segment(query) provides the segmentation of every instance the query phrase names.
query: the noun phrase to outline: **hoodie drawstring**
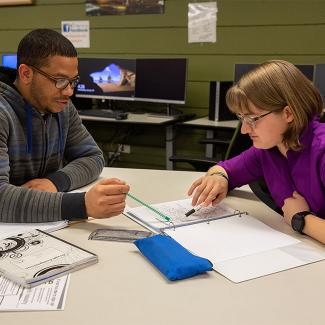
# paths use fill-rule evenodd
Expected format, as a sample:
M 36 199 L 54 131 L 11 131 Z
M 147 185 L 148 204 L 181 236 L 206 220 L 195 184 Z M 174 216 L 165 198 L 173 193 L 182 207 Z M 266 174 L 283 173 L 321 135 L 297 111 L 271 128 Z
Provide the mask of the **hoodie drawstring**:
M 59 152 L 62 154 L 64 150 L 64 137 L 62 127 L 61 115 L 62 114 L 59 113 L 55 114 L 56 116 L 58 126 L 59 134 Z
M 27 132 L 27 153 L 29 153 L 29 155 L 32 151 L 32 106 L 28 103 L 26 101 L 25 106 L 26 112 Z
M 31 154 L 32 152 L 32 123 L 33 113 L 32 106 L 28 103 L 26 101 L 25 106 L 26 114 L 26 118 L 27 130 L 26 128 L 27 136 L 27 153 Z M 56 117 L 58 127 L 59 135 L 58 143 L 59 149 L 58 151 L 62 154 L 64 150 L 64 137 L 62 128 L 62 124 L 60 112 L 55 114 L 52 114 Z

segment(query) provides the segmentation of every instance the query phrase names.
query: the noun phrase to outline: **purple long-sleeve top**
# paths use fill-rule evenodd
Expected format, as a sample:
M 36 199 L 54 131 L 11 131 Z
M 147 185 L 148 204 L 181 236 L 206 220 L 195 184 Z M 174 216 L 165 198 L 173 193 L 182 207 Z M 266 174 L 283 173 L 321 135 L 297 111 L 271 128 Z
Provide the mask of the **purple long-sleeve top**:
M 259 149 L 252 147 L 234 158 L 217 163 L 227 171 L 229 178 L 229 190 L 249 183 L 263 176 L 270 192 L 274 200 L 278 207 L 282 207 L 286 198 L 291 197 L 295 190 L 304 197 L 312 211 L 319 217 L 325 219 L 325 123 L 320 123 L 318 118 L 314 118 L 307 127 L 301 134 L 300 139 L 303 149 L 299 151 L 288 150 L 286 159 L 276 147 L 269 149 Z

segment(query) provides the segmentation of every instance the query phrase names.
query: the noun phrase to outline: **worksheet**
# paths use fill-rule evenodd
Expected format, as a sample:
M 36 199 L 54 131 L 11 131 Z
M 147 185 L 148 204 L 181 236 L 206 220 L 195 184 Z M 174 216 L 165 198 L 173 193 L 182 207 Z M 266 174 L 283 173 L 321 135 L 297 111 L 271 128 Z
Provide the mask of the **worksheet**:
M 35 310 L 64 310 L 66 295 L 69 283 L 70 275 L 63 276 L 59 278 L 52 280 L 32 288 L 25 288 L 7 279 L 0 275 L 0 311 L 30 311 Z
M 191 199 L 183 199 L 185 200 L 180 200 L 150 205 L 146 204 L 135 208 L 131 208 L 127 207 L 125 210 L 125 214 L 139 220 L 141 222 L 153 229 L 159 231 L 170 228 L 174 228 L 202 222 L 209 222 L 212 220 L 228 217 L 239 213 L 239 211 L 233 209 L 222 203 L 215 206 L 203 207 L 189 216 L 185 216 L 187 212 L 193 209 L 191 202 Z M 170 221 L 166 220 L 168 217 Z

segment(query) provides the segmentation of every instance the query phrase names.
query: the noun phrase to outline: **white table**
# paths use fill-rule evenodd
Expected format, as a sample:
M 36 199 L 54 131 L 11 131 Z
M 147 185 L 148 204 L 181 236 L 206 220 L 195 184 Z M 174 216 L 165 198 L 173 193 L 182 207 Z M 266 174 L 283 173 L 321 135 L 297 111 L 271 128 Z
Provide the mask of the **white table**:
M 283 324 L 288 325 L 325 324 L 324 303 L 325 283 L 324 278 L 325 262 L 320 262 L 297 268 L 238 284 L 232 282 L 215 272 L 176 282 L 169 282 L 141 255 L 133 244 L 111 242 L 89 241 L 88 236 L 94 230 L 101 227 L 120 227 L 133 229 L 141 227 L 122 215 L 109 219 L 80 223 L 55 233 L 58 236 L 98 254 L 100 263 L 72 273 L 65 311 L 49 312 L 0 313 L 1 324 L 22 324 L 45 325 L 71 324 L 86 325 L 97 323 L 118 325 L 177 324 L 196 325 L 200 324 L 245 325 L 267 325 Z M 131 186 L 131 193 L 151 204 L 170 200 L 185 198 L 188 187 L 201 173 L 191 172 L 125 169 L 109 168 L 102 174 L 108 177 L 118 177 L 127 181 Z M 294 233 L 289 226 L 284 223 L 281 217 L 260 202 L 256 201 L 253 194 L 246 190 L 236 190 L 225 200 L 228 205 L 247 211 L 275 229 L 302 238 Z M 324 249 L 321 245 L 304 236 L 302 239 Z M 128 205 L 135 205 L 130 200 Z

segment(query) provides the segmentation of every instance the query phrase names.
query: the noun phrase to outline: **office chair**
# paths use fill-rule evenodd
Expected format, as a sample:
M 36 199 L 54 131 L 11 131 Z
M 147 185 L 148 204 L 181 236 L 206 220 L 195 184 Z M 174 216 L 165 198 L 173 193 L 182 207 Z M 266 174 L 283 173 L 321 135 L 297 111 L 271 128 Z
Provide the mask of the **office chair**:
M 283 212 L 281 208 L 277 206 L 272 197 L 267 186 L 263 177 L 262 177 L 255 181 L 248 184 L 251 189 L 256 196 L 265 204 L 273 210 L 283 216 Z
M 238 124 L 230 140 L 224 140 L 216 138 L 210 139 L 205 139 L 200 141 L 200 143 L 217 145 L 226 147 L 225 153 L 222 159 L 228 159 L 232 157 L 237 155 L 251 146 L 251 142 L 249 138 L 241 135 L 240 131 L 241 125 L 240 121 Z M 211 167 L 216 164 L 219 160 L 211 158 L 194 158 L 174 155 L 169 158 L 170 161 L 177 162 L 187 163 L 191 165 L 196 171 L 207 171 Z

